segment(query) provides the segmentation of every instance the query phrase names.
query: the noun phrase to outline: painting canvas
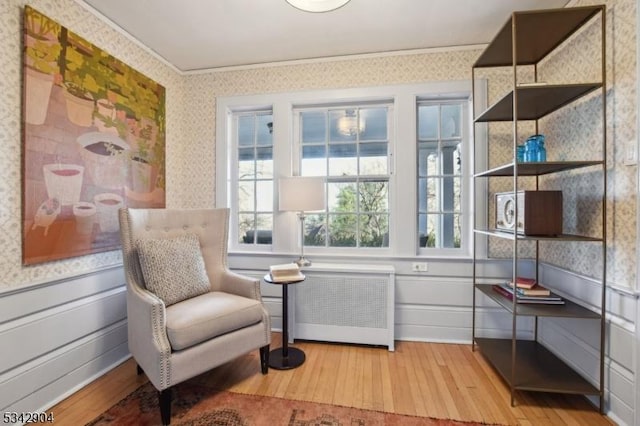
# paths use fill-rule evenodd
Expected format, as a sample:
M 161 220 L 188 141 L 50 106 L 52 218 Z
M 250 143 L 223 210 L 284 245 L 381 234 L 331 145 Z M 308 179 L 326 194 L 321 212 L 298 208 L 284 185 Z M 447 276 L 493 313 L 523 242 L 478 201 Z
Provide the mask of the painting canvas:
M 32 8 L 24 6 L 23 110 L 24 130 L 23 172 L 23 264 L 28 265 L 116 249 L 120 247 L 119 228 L 117 212 L 122 206 L 153 208 L 165 206 L 165 88 Z

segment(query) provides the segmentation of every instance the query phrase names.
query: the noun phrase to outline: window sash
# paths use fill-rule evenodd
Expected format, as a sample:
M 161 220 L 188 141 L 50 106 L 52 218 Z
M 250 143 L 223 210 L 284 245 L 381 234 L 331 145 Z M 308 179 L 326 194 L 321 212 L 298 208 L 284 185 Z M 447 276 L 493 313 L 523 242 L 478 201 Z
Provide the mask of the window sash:
M 234 206 L 231 222 L 231 235 L 236 244 L 247 247 L 271 245 L 272 240 L 274 213 L 274 152 L 273 139 L 271 134 L 273 123 L 273 113 L 269 110 L 247 110 L 232 112 L 234 156 L 231 161 L 238 167 L 232 167 L 233 172 L 230 181 L 230 204 Z
M 448 249 L 461 250 L 468 244 L 463 240 L 466 234 L 464 203 L 466 191 L 462 163 L 468 150 L 467 133 L 463 125 L 466 114 L 466 100 L 451 100 L 421 101 L 417 102 L 417 152 L 418 156 L 417 179 L 417 217 L 418 223 L 417 242 L 420 250 Z
M 389 247 L 391 144 L 391 127 L 392 105 L 386 103 L 342 106 L 325 106 L 309 108 L 298 107 L 294 111 L 297 131 L 294 142 L 298 158 L 297 168 L 301 176 L 324 176 L 327 183 L 327 207 L 325 211 L 315 215 L 315 221 L 305 229 L 305 245 L 328 248 L 343 247 Z M 355 134 L 344 134 L 337 137 L 335 133 L 342 117 L 348 117 L 355 128 Z M 367 195 L 379 195 L 362 188 L 376 189 L 375 183 L 383 185 L 378 190 L 384 194 L 384 200 L 366 200 Z M 344 200 L 340 200 L 341 192 L 351 189 L 355 192 L 353 204 L 349 206 Z M 362 208 L 367 201 L 382 203 L 370 212 Z M 323 231 L 321 238 L 310 238 L 311 234 L 316 235 L 321 220 Z M 308 118 L 318 131 L 313 133 L 306 127 Z M 373 119 L 381 117 L 384 111 L 383 125 Z M 379 228 L 366 227 L 367 223 L 375 223 Z M 367 114 L 375 118 L 367 121 Z

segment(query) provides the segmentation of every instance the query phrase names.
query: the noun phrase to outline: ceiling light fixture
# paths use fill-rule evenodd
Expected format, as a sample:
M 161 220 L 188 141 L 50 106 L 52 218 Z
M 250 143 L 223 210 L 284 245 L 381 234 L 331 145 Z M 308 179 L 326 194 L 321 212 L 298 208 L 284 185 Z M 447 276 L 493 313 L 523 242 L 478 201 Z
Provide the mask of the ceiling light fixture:
M 355 110 L 351 109 L 347 109 L 342 117 L 339 118 L 337 123 L 338 131 L 341 134 L 345 136 L 354 136 L 359 133 L 362 133 L 365 129 L 365 121 L 357 115 Z
M 327 12 L 337 9 L 343 6 L 351 0 L 286 0 L 290 5 L 294 7 L 303 11 L 316 13 Z

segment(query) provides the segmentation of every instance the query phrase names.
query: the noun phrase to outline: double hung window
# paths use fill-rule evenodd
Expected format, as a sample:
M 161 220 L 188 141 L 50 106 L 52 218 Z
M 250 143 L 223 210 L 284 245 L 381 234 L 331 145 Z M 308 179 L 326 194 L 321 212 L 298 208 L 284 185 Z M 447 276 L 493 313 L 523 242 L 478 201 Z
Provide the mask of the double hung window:
M 296 129 L 294 142 L 299 156 L 299 172 L 301 176 L 321 176 L 327 178 L 326 211 L 307 215 L 304 239 L 305 245 L 323 247 L 389 247 L 389 206 L 391 110 L 391 104 L 367 104 L 362 105 L 304 108 L 295 108 Z
M 273 218 L 273 205 L 274 171 L 272 130 L 273 126 L 273 117 L 271 111 L 245 111 L 233 113 L 234 133 L 236 140 L 237 170 L 231 181 L 236 183 L 230 188 L 237 204 L 236 217 L 232 222 L 237 224 L 237 233 L 238 243 L 247 245 L 272 244 Z
M 418 122 L 417 141 L 418 163 L 417 183 L 418 193 L 418 234 L 419 246 L 425 248 L 460 248 L 462 243 L 463 227 L 463 164 L 465 148 L 463 118 L 467 100 L 452 101 L 419 101 L 418 106 Z

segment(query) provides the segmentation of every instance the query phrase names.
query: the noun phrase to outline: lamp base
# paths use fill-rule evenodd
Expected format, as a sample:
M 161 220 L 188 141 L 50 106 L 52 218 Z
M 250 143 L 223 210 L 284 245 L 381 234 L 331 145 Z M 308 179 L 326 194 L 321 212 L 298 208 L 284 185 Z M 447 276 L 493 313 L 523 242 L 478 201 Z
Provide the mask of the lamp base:
M 294 262 L 300 267 L 307 267 L 312 265 L 311 261 L 306 258 L 302 256 Z

